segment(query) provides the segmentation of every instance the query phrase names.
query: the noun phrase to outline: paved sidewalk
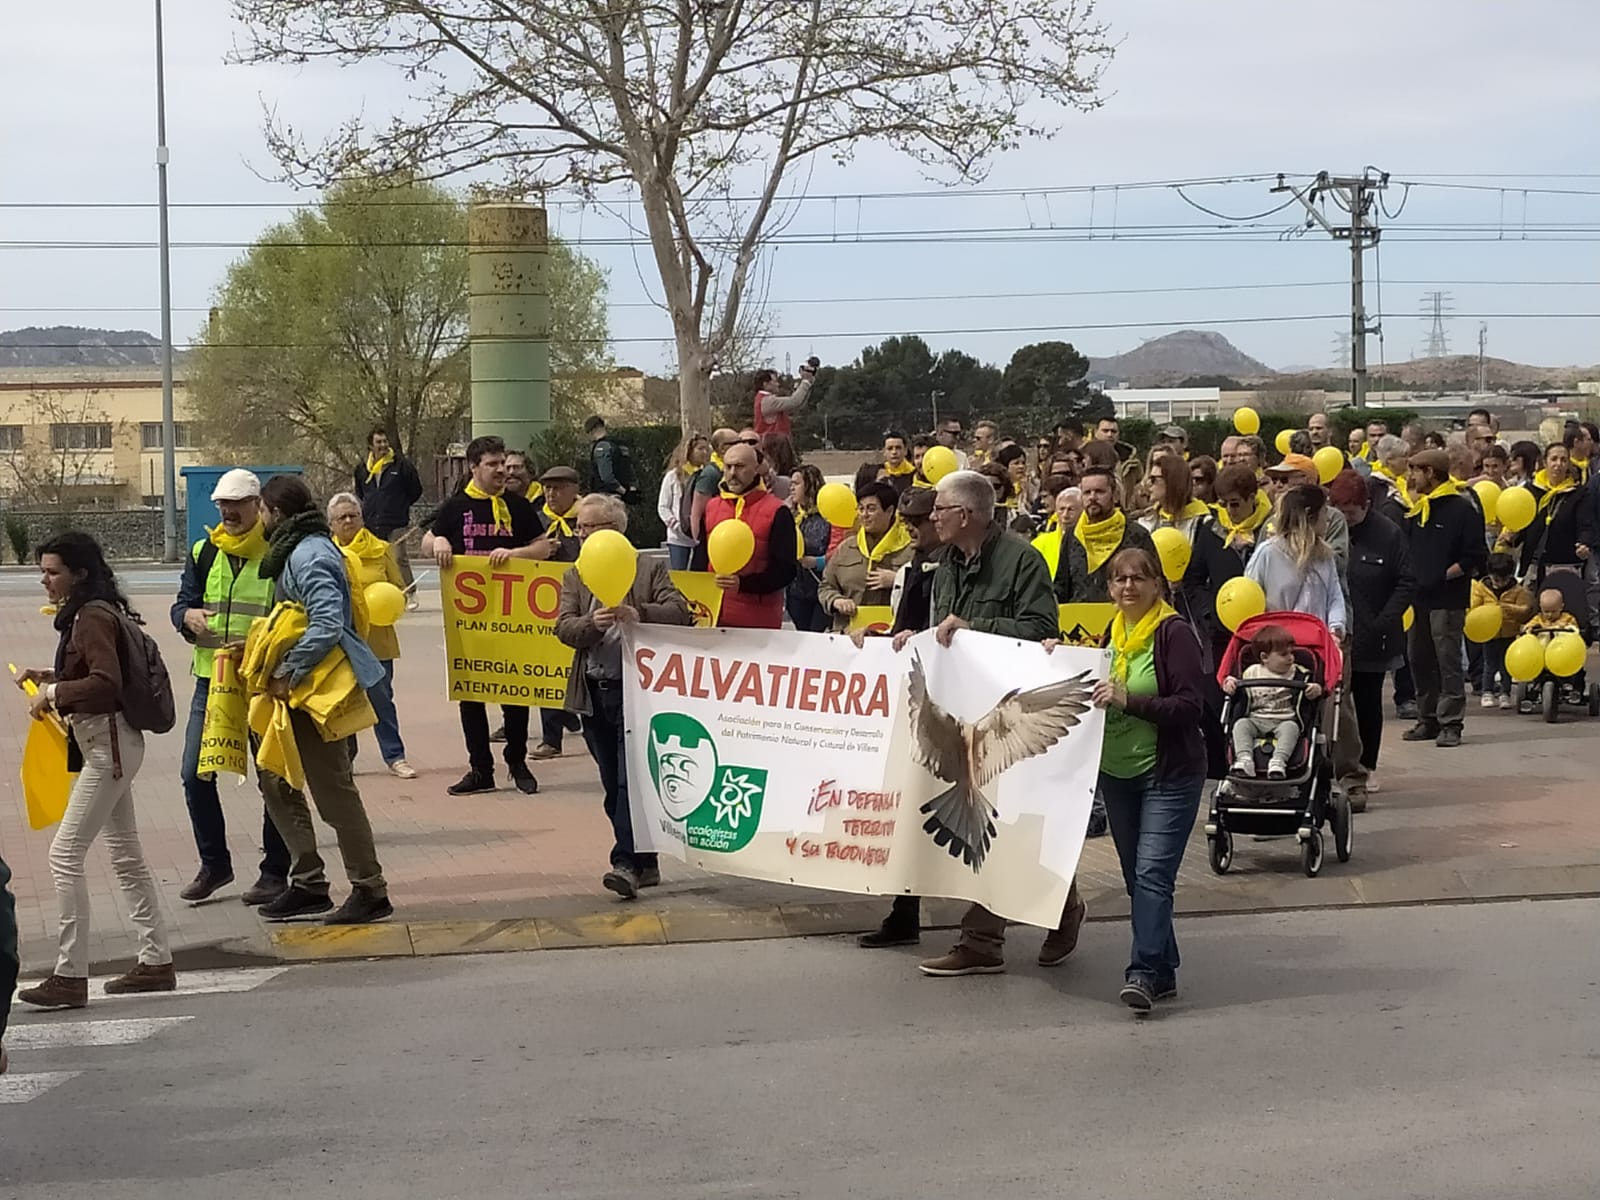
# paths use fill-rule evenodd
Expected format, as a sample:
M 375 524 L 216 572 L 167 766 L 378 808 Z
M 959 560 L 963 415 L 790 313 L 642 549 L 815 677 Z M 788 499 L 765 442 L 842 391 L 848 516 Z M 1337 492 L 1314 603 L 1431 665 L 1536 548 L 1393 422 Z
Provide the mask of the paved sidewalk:
M 794 935 L 868 928 L 886 908 L 887 901 L 718 876 L 665 862 L 665 885 L 626 906 L 598 887 L 610 842 L 591 763 L 579 737 L 568 735 L 565 757 L 537 767 L 542 793 L 453 798 L 444 793 L 465 767 L 455 709 L 443 700 L 443 646 L 434 594 L 401 627 L 404 654 L 398 669 L 399 707 L 410 758 L 422 777 L 406 783 L 384 773 L 369 734 L 357 768 L 397 910 L 396 923 L 365 931 L 265 928 L 236 897 L 255 877 L 261 804 L 253 784 L 224 783 L 238 882 L 209 903 L 190 907 L 176 896 L 198 866 L 178 778 L 181 734 L 153 739 L 136 789 L 146 855 L 159 879 L 179 961 L 192 967 L 242 959 L 427 953 Z M 1233 873 L 1222 879 L 1211 874 L 1198 829 L 1179 880 L 1178 907 L 1190 913 L 1600 893 L 1600 807 L 1592 804 L 1597 723 L 1575 716 L 1552 728 L 1533 718 L 1479 710 L 1473 697 L 1465 744 L 1454 752 L 1401 743 L 1402 722 L 1390 721 L 1380 791 L 1356 827 L 1355 858 L 1341 866 L 1330 849 L 1320 879 L 1302 876 L 1296 842 L 1237 840 Z M 53 961 L 56 906 L 47 861 L 50 831 L 27 830 L 16 772 L 28 720 L 20 694 L 0 693 L 0 844 L 14 871 L 24 960 L 31 970 L 46 970 Z M 135 941 L 102 847 L 88 861 L 95 906 L 91 955 L 98 966 L 131 958 Z M 55 633 L 30 600 L 0 597 L 0 642 L 18 666 L 48 663 Z M 1095 919 L 1121 919 L 1128 909 L 1109 837 L 1087 843 L 1079 876 Z M 181 710 L 187 699 L 187 648 L 165 623 L 166 597 L 136 594 L 173 669 Z M 320 828 L 337 897 L 345 888 L 330 830 Z M 926 907 L 929 923 L 951 924 L 963 906 L 940 901 Z

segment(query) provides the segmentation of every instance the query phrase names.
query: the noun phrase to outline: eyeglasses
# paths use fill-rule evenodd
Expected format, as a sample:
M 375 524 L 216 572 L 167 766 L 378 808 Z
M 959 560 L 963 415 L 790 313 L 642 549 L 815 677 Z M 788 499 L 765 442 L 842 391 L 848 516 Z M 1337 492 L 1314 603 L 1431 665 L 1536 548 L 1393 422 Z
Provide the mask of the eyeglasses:
M 1135 575 L 1119 575 L 1112 578 L 1111 583 L 1115 586 L 1132 586 L 1154 581 L 1151 576 L 1143 574 Z
M 955 511 L 965 511 L 964 506 L 957 504 L 945 504 L 935 503 L 933 510 L 935 514 L 942 512 Z
M 739 441 L 743 444 L 754 447 L 759 446 L 759 438 L 740 438 Z

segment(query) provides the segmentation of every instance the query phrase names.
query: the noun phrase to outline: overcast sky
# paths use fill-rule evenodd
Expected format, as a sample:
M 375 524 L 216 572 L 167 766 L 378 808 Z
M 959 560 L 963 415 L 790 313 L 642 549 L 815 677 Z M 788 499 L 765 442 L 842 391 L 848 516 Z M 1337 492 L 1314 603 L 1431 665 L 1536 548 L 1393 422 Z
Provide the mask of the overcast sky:
M 1475 350 L 1480 322 L 1487 323 L 1490 354 L 1536 363 L 1600 363 L 1600 70 L 1600 5 L 1590 0 L 1348 0 L 1316 10 L 1275 0 L 1101 0 L 1100 13 L 1121 40 L 1101 111 L 1064 116 L 1060 136 L 998 162 L 984 188 L 1027 193 L 984 196 L 963 188 L 929 199 L 826 199 L 928 187 L 911 163 L 870 149 L 848 168 L 818 167 L 791 231 L 838 239 L 773 251 L 769 297 L 778 314 L 773 356 L 848 361 L 865 344 L 898 332 L 923 332 L 937 349 L 955 345 L 1002 365 L 1017 344 L 1060 337 L 1095 355 L 1116 353 L 1178 326 L 1214 328 L 1272 367 L 1332 362 L 1334 334 L 1347 326 L 1349 252 L 1321 233 L 1288 240 L 1141 243 L 1125 237 L 1132 226 L 1213 223 L 1174 190 L 1116 190 L 1115 183 L 1376 167 L 1432 186 L 1390 189 L 1381 259 L 1368 258 L 1368 279 L 1381 275 L 1387 359 L 1405 359 L 1425 346 L 1428 327 L 1417 311 L 1426 291 L 1450 291 L 1457 317 L 1447 328 L 1454 350 Z M 157 330 L 158 264 L 153 249 L 20 249 L 17 241 L 154 241 L 152 5 L 131 0 L 82 0 L 74 4 L 9 6 L 0 55 L 0 329 L 51 323 Z M 405 82 L 390 70 L 268 69 L 224 65 L 234 34 L 223 0 L 167 0 L 167 79 L 172 201 L 183 206 L 172 211 L 173 240 L 245 244 L 307 196 L 257 177 L 273 169 L 261 134 L 264 104 L 316 132 L 357 110 L 376 118 L 406 104 Z M 609 269 L 616 360 L 658 371 L 668 360 L 666 319 L 648 303 L 659 294 L 647 252 L 587 244 L 583 249 Z M 235 248 L 173 250 L 177 339 L 193 336 Z M 1191 200 L 1233 217 L 1261 213 L 1277 202 L 1264 181 L 1184 189 Z M 1014 230 L 1003 242 L 882 243 L 870 234 L 924 230 Z M 605 214 L 560 208 L 554 228 L 579 242 L 620 232 Z M 1476 227 L 1447 241 L 1422 242 L 1432 229 L 1465 223 Z M 130 209 L 13 206 L 147 203 Z

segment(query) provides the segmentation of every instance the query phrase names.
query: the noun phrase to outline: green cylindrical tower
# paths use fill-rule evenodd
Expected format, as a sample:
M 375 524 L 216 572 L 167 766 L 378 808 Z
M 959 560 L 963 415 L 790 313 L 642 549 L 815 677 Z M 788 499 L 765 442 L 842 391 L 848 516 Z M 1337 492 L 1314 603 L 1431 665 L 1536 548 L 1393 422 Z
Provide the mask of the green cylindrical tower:
M 469 310 L 472 436 L 499 435 L 509 448 L 526 449 L 534 435 L 548 426 L 551 418 L 551 380 L 549 344 L 551 309 L 548 287 L 548 226 L 546 210 L 534 205 L 511 203 L 472 204 L 468 216 Z

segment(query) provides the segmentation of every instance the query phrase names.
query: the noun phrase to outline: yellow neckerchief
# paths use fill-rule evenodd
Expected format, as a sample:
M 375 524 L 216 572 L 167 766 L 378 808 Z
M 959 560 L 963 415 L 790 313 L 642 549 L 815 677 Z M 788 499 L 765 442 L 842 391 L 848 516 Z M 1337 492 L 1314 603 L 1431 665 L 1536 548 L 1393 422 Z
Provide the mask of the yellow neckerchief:
M 542 507 L 542 511 L 548 522 L 547 533 L 551 526 L 557 527 L 563 537 L 572 538 L 576 536 L 572 523 L 575 518 L 578 505 L 576 501 L 565 514 L 558 514 L 554 512 L 546 501 Z
M 1431 502 L 1441 498 L 1459 495 L 1459 488 L 1453 479 L 1447 479 L 1427 494 L 1416 499 L 1408 509 L 1406 515 L 1408 519 L 1416 519 L 1420 525 L 1426 526 L 1430 517 Z
M 389 544 L 384 540 L 377 537 L 370 529 L 363 527 L 348 542 L 339 544 L 342 550 L 364 561 L 372 561 L 380 559 L 389 552 Z
M 1542 511 L 1547 508 L 1556 496 L 1564 492 L 1574 489 L 1577 485 L 1576 481 L 1570 472 L 1561 485 L 1550 485 L 1547 472 L 1542 468 L 1535 473 L 1533 480 L 1534 485 L 1544 490 L 1544 495 L 1538 498 L 1537 511 Z
M 1041 534 L 1059 531 L 1060 524 L 1059 513 L 1052 511 L 1041 531 Z
M 244 534 L 238 535 L 229 534 L 221 524 L 208 531 L 210 540 L 223 554 L 257 562 L 265 556 L 268 546 L 262 521 L 258 519 L 254 526 Z
M 903 460 L 897 464 L 891 464 L 886 461 L 883 465 L 885 472 L 892 477 L 897 477 L 915 474 L 916 466 L 908 460 Z
M 932 489 L 935 485 L 927 480 L 919 473 L 914 476 L 912 484 L 913 488 L 924 489 Z
M 1252 535 L 1266 522 L 1271 513 L 1271 504 L 1264 492 L 1259 490 L 1255 494 L 1256 499 L 1254 511 L 1242 521 L 1235 525 L 1231 519 L 1225 506 L 1219 503 L 1214 510 L 1216 518 L 1226 535 L 1224 541 L 1225 545 L 1232 545 L 1236 534 Z
M 724 470 L 724 463 L 722 455 L 720 453 L 713 451 L 710 457 L 710 463 L 716 467 L 720 471 Z
M 1091 574 L 1098 570 L 1123 542 L 1126 526 L 1126 514 L 1118 508 L 1111 516 L 1099 522 L 1090 522 L 1086 513 L 1081 514 L 1074 530 L 1075 536 L 1086 552 L 1088 569 Z
M 1158 520 L 1173 523 L 1193 517 L 1203 517 L 1210 512 L 1209 507 L 1202 501 L 1198 499 L 1191 499 L 1181 513 L 1173 514 L 1163 508 L 1158 510 L 1157 514 Z
M 377 483 L 384 469 L 394 463 L 394 452 L 392 448 L 380 458 L 375 458 L 369 453 L 366 462 L 369 483 Z
M 1371 467 L 1372 475 L 1386 481 L 1392 485 L 1404 503 L 1409 506 L 1412 502 L 1406 480 L 1396 476 L 1384 465 L 1380 462 L 1372 462 Z
M 1364 440 L 1361 448 L 1354 456 L 1354 458 L 1363 461 L 1370 461 L 1372 450 L 1371 444 Z
M 1018 499 L 1015 496 L 1000 503 L 999 507 L 1015 512 L 1018 507 Z
M 469 480 L 464 492 L 469 498 L 477 500 L 489 500 L 491 504 L 493 528 L 509 534 L 511 530 L 511 519 L 508 505 L 502 492 L 491 495 L 477 485 L 475 481 Z
M 1157 602 L 1130 631 L 1125 616 L 1120 609 L 1113 616 L 1110 626 L 1110 644 L 1114 651 L 1111 672 L 1113 678 L 1124 683 L 1129 679 L 1130 661 L 1151 645 L 1159 625 L 1168 618 L 1177 616 L 1176 610 L 1163 600 Z
M 755 493 L 767 491 L 765 482 L 758 480 L 754 488 L 745 493 L 734 493 L 719 485 L 719 494 L 722 499 L 734 505 L 734 518 L 742 518 L 746 500 Z
M 691 462 L 685 461 L 680 467 L 680 471 L 686 476 L 692 476 L 700 469 Z
M 858 527 L 856 540 L 858 549 L 866 562 L 866 566 L 869 571 L 874 569 L 877 562 L 889 557 L 911 545 L 911 535 L 909 530 L 897 517 L 888 530 L 876 544 L 869 549 L 867 532 L 864 526 Z

